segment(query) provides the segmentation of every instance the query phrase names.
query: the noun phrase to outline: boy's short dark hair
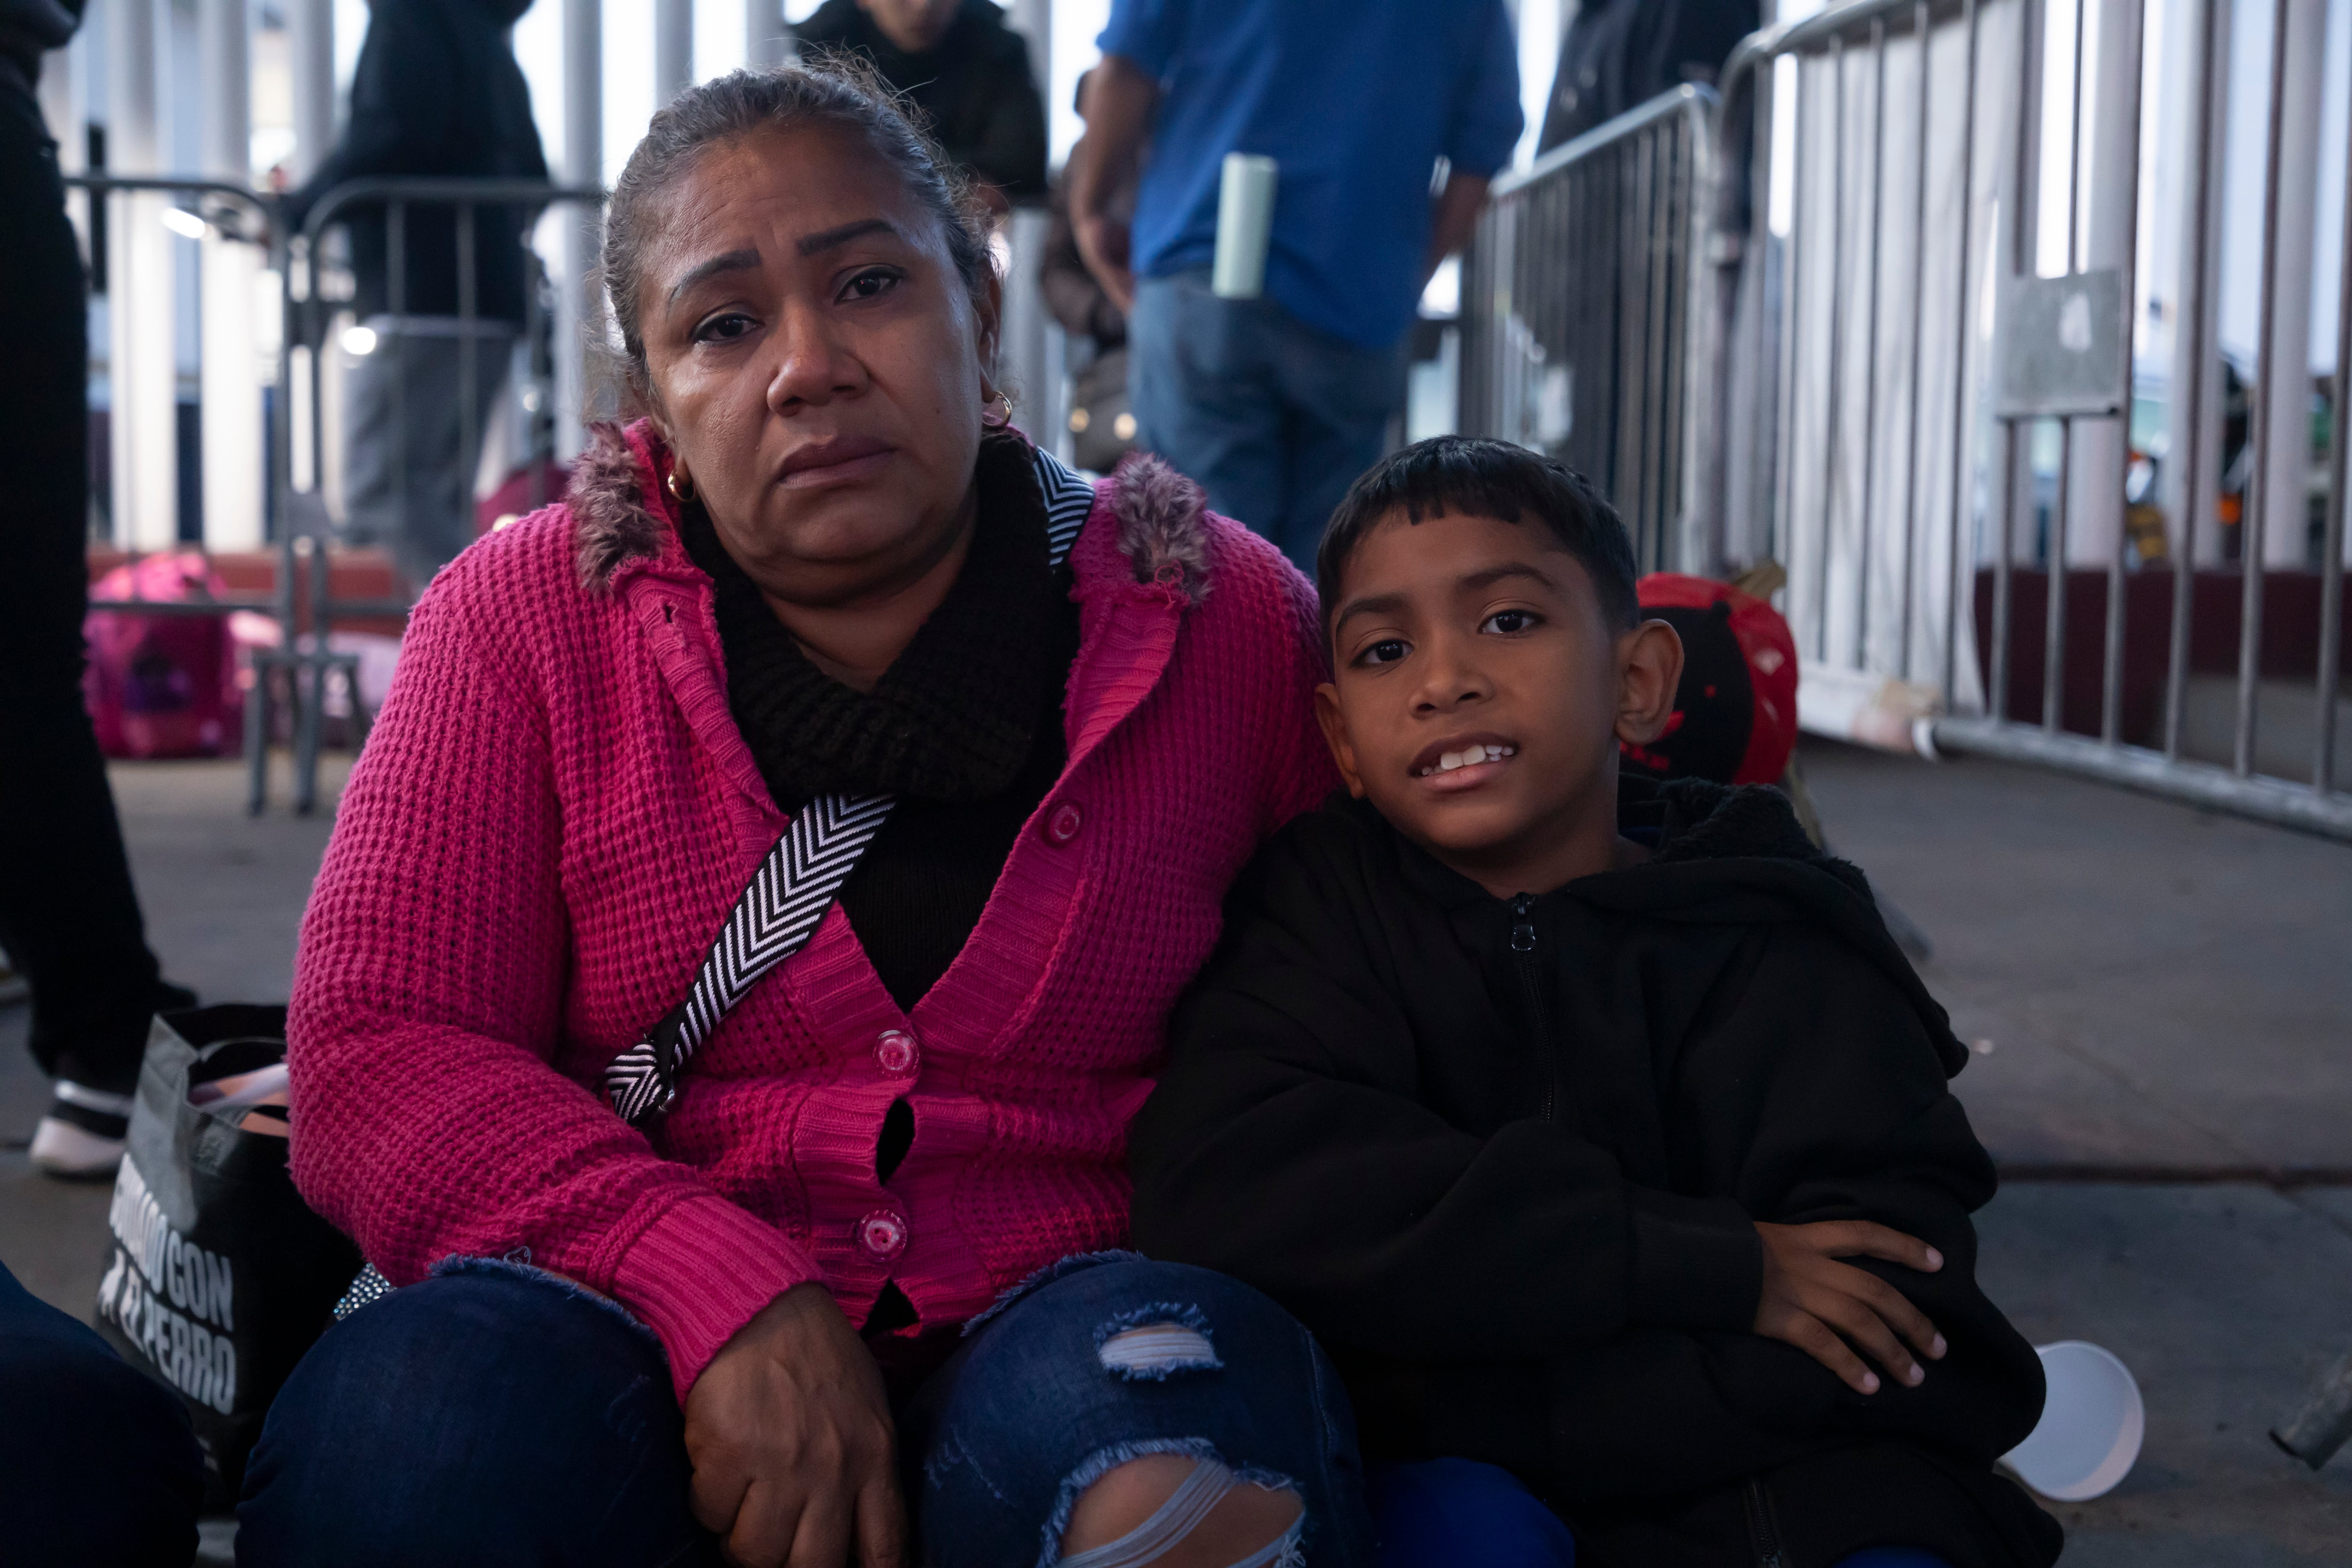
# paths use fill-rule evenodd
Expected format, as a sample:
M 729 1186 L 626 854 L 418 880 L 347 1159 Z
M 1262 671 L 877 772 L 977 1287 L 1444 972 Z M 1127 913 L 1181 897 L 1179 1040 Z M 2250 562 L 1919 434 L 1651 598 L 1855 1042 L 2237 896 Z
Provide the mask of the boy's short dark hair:
M 1548 527 L 1559 545 L 1584 566 L 1594 583 L 1604 616 L 1614 629 L 1629 630 L 1641 621 L 1633 548 L 1620 517 L 1588 480 L 1563 464 L 1508 442 L 1447 435 L 1415 443 L 1381 460 L 1357 479 L 1332 515 L 1318 546 L 1317 578 L 1327 642 L 1345 567 L 1373 526 L 1400 509 L 1411 523 L 1446 514 L 1487 516 L 1514 523 L 1530 511 Z

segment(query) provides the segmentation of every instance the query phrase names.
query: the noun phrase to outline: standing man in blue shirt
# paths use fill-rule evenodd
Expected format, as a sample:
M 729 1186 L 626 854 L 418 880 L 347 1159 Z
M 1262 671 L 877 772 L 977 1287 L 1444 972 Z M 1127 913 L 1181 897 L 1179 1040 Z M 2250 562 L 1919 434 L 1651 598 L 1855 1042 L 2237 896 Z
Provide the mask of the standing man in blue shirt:
M 1254 526 L 1308 571 L 1323 523 L 1354 478 L 1381 457 L 1389 420 L 1403 405 L 1410 328 L 1420 294 L 1439 261 L 1466 244 L 1493 174 L 1507 163 L 1522 129 L 1515 37 L 1502 0 L 1115 0 L 1084 105 L 1087 132 L 1071 173 L 1072 213 L 1082 254 L 1107 290 L 1130 314 L 1131 395 L 1142 441 L 1204 486 L 1211 507 Z M 1278 169 L 1263 297 L 1224 300 L 1211 292 L 1222 162 L 1233 151 L 1271 156 Z M 1150 140 L 1132 227 L 1116 216 L 1115 194 Z

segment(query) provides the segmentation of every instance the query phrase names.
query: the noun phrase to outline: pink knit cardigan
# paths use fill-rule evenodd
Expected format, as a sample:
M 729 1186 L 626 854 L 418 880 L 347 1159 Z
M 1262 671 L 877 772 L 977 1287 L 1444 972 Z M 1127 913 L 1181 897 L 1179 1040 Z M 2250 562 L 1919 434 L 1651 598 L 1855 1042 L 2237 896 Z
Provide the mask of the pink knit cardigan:
M 710 583 L 683 552 L 662 484 L 668 457 L 645 424 L 601 433 L 569 500 L 477 543 L 437 577 L 413 616 L 394 687 L 348 787 L 303 928 L 289 1025 L 296 1184 L 397 1286 L 453 1254 L 521 1258 L 619 1299 L 661 1338 L 681 1400 L 719 1347 L 781 1291 L 821 1280 L 856 1322 L 894 1279 L 929 1326 L 957 1323 L 1050 1259 L 1120 1242 L 1128 1221 L 1125 1129 L 1149 1091 L 1169 1009 L 1217 937 L 1222 893 L 1260 840 L 1335 782 L 1309 711 L 1322 661 L 1309 587 L 1270 545 L 1202 509 L 1197 489 L 1155 462 L 1103 483 L 1071 557 L 1083 637 L 1065 697 L 1068 763 L 1017 841 L 973 934 L 944 978 L 907 1014 L 894 1005 L 837 905 L 803 952 L 759 984 L 692 1060 L 677 1108 L 648 1140 L 609 1111 L 594 1087 L 602 1068 L 677 1002 L 750 873 L 785 826 L 730 713 Z M 915 1114 L 913 1146 L 886 1184 L 876 1180 L 876 1142 L 888 1105 L 904 1097 Z

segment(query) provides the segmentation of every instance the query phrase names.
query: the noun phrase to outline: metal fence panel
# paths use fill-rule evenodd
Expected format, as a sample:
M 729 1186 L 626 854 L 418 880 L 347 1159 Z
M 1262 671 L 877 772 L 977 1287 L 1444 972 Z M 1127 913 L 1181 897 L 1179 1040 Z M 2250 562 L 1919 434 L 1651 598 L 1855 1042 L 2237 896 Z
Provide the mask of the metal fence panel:
M 1462 427 L 1556 455 L 1592 480 L 1620 509 L 1644 571 L 1672 568 L 1692 556 L 1685 536 L 1687 477 L 1704 455 L 1696 416 L 1706 410 L 1696 391 L 1692 345 L 1704 342 L 1711 313 L 1697 308 L 1706 179 L 1713 154 L 1713 90 L 1697 85 L 1679 89 L 1545 154 L 1529 170 L 1498 180 L 1464 260 Z
M 2266 611 L 2264 530 L 2295 525 L 2301 497 L 2265 495 L 2267 465 L 2252 462 L 2234 564 L 2205 561 L 2194 532 L 2202 492 L 2221 487 L 2198 440 L 2180 443 L 2184 496 L 2150 553 L 2119 519 L 2135 454 L 2127 431 L 2142 145 L 2143 6 L 2136 0 L 2101 5 L 2096 25 L 2124 55 L 2114 119 L 2085 126 L 2086 0 L 1853 0 L 1746 41 L 1727 67 L 1718 133 L 1727 152 L 1746 114 L 1759 116 L 1753 203 L 1717 202 L 1722 254 L 1745 275 L 1707 296 L 1725 302 L 1733 362 L 1715 381 L 1726 428 L 1707 485 L 1731 559 L 1778 558 L 1790 579 L 1782 599 L 1802 655 L 1808 724 L 1851 733 L 1858 709 L 1895 710 L 1934 743 L 2056 766 L 2298 826 L 2352 837 L 2352 799 L 2335 786 L 2336 720 L 2341 683 L 2346 353 L 2338 351 L 2326 521 L 2312 572 L 2295 578 L 2295 626 Z M 2299 778 L 2258 761 L 2257 716 L 2282 687 L 2280 646 L 2310 641 L 2311 764 Z M 2261 254 L 2263 344 L 2277 306 L 2286 5 L 2274 0 Z M 2178 199 L 2192 214 L 2178 310 L 2200 323 L 2220 272 L 2210 212 L 2220 172 L 2210 150 L 2193 160 Z M 2228 758 L 2198 761 L 2183 741 L 2195 692 L 2215 697 L 2216 637 L 2227 634 L 2234 687 Z M 2179 429 L 2219 421 L 2219 352 L 2209 343 L 2188 353 L 2185 384 L 2165 388 Z M 2212 61 L 2228 7 L 2197 0 L 2192 114 L 2209 127 L 2225 108 Z M 2043 41 L 2070 27 L 2073 80 L 2053 95 L 2045 157 Z M 2065 226 L 2063 277 L 2034 276 L 2058 237 L 2035 233 L 2044 201 Z M 2256 395 L 2249 448 L 2266 454 L 2274 411 Z M 2122 217 L 2107 259 L 2095 258 L 2100 203 Z M 2107 510 L 2112 534 L 2086 533 L 2085 500 Z M 2352 277 L 2336 282 L 2352 313 Z
M 483 355 L 520 351 L 530 431 L 519 454 L 536 492 L 546 464 L 556 455 L 557 359 L 547 342 L 544 270 L 530 243 L 538 217 L 551 206 L 569 206 L 594 216 L 604 199 L 603 191 L 521 180 L 404 177 L 351 180 L 325 193 L 310 206 L 299 231 L 287 236 L 281 387 L 274 444 L 281 533 L 280 588 L 286 634 L 275 660 L 285 668 L 293 712 L 295 809 L 305 813 L 314 807 L 321 718 L 330 678 L 355 680 L 355 659 L 329 647 L 337 622 L 406 613 L 408 598 L 348 599 L 336 596 L 318 495 L 332 468 L 327 458 L 340 438 L 330 412 L 328 357 L 341 303 L 330 291 L 330 232 L 361 216 L 381 212 L 385 279 L 384 320 L 370 352 L 405 352 L 407 336 L 448 336 L 457 344 L 456 480 L 464 513 L 458 523 L 469 535 L 482 432 Z M 521 312 L 519 331 L 512 332 L 483 313 L 484 210 L 521 210 Z M 411 314 L 411 224 L 446 214 L 456 306 L 455 321 Z M 266 670 L 256 689 L 262 722 L 248 724 L 252 809 L 265 804 L 265 740 L 273 689 Z M 397 369 L 391 375 L 392 450 L 406 452 L 411 421 L 429 412 L 412 409 L 408 374 Z M 404 527 L 412 517 L 410 465 L 394 462 L 393 508 Z M 581 319 L 602 323 L 603 311 L 584 309 Z M 374 341 L 380 329 L 357 322 Z M 553 285 L 586 289 L 583 279 Z

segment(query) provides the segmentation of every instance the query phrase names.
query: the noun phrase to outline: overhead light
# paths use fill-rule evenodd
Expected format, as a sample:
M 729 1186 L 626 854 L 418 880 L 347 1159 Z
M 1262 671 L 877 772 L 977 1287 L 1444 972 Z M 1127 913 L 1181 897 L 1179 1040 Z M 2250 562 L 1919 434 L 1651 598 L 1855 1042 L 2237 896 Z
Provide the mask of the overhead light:
M 355 357 L 363 357 L 372 353 L 378 345 L 378 335 L 374 330 L 365 325 L 353 325 L 344 330 L 341 335 L 341 344 L 346 353 Z
M 209 226 L 202 217 L 183 208 L 168 206 L 161 215 L 163 224 L 173 232 L 190 239 L 202 239 L 207 235 Z

